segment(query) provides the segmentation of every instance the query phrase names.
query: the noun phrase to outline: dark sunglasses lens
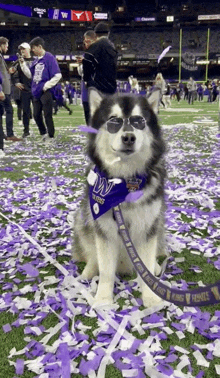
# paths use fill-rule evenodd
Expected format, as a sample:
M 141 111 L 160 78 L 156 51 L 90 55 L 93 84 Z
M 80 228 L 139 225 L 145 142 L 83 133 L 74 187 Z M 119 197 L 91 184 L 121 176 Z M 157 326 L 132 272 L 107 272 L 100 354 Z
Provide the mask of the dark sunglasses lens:
M 123 119 L 121 118 L 115 117 L 113 117 L 109 119 L 107 123 L 107 128 L 108 132 L 113 133 L 117 133 L 119 131 L 123 124 Z
M 145 119 L 141 116 L 131 116 L 129 120 L 130 120 L 130 125 L 136 128 L 136 129 L 143 130 L 145 127 L 146 123 Z

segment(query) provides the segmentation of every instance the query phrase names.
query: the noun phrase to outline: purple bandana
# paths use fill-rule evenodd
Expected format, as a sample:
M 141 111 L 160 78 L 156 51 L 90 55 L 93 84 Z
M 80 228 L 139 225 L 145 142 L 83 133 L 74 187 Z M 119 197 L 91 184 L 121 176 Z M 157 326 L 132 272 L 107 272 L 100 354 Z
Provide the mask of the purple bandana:
M 125 201 L 129 193 L 139 191 L 144 187 L 148 180 L 148 175 L 142 176 L 138 175 L 125 180 L 123 179 L 109 179 L 101 172 L 100 172 L 96 166 L 92 174 L 96 174 L 94 185 L 90 183 L 89 191 L 90 201 L 90 205 L 92 213 L 94 219 L 96 219 L 105 213 L 112 208 L 116 206 Z

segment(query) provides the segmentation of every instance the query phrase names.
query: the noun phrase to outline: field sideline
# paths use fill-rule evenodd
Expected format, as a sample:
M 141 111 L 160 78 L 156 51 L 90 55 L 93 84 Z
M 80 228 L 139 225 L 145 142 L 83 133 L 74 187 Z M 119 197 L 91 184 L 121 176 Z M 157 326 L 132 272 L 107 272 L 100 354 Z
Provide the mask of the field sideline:
M 78 126 L 84 124 L 82 107 L 70 105 L 74 113 L 70 116 L 64 108 L 55 117 L 55 144 L 47 146 L 41 143 L 36 125 L 31 127 L 31 137 L 24 141 L 15 143 L 5 142 L 6 158 L 0 159 L 0 378 L 81 378 L 120 378 L 125 377 L 148 378 L 212 378 L 220 376 L 220 304 L 199 308 L 177 307 L 164 301 L 156 308 L 145 309 L 142 304 L 138 285 L 134 277 L 117 277 L 114 290 L 115 303 L 111 310 L 94 311 L 88 304 L 96 292 L 98 277 L 89 282 L 78 281 L 77 277 L 82 270 L 84 264 L 71 261 L 71 229 L 73 225 L 73 216 L 81 197 L 87 160 L 84 155 L 86 136 L 78 130 Z M 173 99 L 171 109 L 160 109 L 159 118 L 167 146 L 166 163 L 168 175 L 166 183 L 166 211 L 167 247 L 173 258 L 163 278 L 179 288 L 193 288 L 218 281 L 220 277 L 220 134 L 218 128 L 218 103 L 195 102 L 193 106 L 182 100 L 179 104 Z M 14 133 L 21 137 L 23 129 L 18 124 L 14 110 Z

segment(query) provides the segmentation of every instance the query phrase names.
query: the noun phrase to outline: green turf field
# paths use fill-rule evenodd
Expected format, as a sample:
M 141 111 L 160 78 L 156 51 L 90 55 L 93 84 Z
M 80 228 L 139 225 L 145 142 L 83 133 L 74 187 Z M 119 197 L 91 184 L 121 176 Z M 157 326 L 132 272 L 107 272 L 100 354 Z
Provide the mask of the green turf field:
M 87 162 L 84 153 L 86 136 L 76 128 L 84 123 L 82 106 L 72 106 L 73 113 L 71 117 L 64 108 L 54 117 L 56 134 L 55 144 L 47 146 L 42 143 L 36 126 L 31 126 L 31 137 L 24 141 L 15 143 L 5 142 L 6 157 L 0 160 L 0 358 L 0 378 L 24 377 L 55 378 L 103 377 L 102 370 L 107 378 L 136 377 L 183 377 L 212 378 L 220 376 L 220 304 L 199 308 L 181 308 L 167 304 L 150 314 L 142 305 L 137 284 L 131 277 L 117 278 L 115 286 L 115 307 L 109 312 L 97 313 L 89 307 L 87 299 L 93 296 L 97 287 L 98 276 L 90 282 L 77 282 L 76 278 L 83 268 L 83 263 L 75 264 L 71 259 L 71 228 L 74 213 L 79 203 L 85 178 L 84 173 Z M 160 109 L 159 118 L 167 146 L 166 164 L 168 173 L 166 188 L 167 213 L 166 217 L 167 239 L 168 248 L 174 259 L 168 268 L 166 280 L 181 288 L 192 288 L 220 280 L 220 226 L 219 171 L 218 104 L 203 102 L 189 105 L 183 99 L 179 104 L 173 99 L 171 109 Z M 14 131 L 17 136 L 23 135 L 14 115 Z

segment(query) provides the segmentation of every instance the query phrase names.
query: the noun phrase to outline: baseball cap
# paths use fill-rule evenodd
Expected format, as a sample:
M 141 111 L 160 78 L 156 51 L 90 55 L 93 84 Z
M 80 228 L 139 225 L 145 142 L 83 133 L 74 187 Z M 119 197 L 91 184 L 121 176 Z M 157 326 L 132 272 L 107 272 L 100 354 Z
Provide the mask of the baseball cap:
M 110 30 L 108 24 L 104 22 L 99 22 L 94 29 L 95 33 L 98 34 L 103 34 L 107 33 L 105 34 L 109 33 Z
M 27 49 L 25 48 L 31 49 L 30 45 L 28 43 L 24 42 L 18 46 L 19 50 L 20 48 L 24 48 Z

